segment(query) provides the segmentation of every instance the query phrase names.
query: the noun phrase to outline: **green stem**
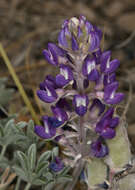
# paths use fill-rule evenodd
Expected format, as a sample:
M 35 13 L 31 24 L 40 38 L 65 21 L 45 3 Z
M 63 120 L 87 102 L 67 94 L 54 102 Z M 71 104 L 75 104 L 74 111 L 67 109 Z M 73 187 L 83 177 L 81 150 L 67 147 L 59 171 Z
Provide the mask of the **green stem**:
M 16 185 L 15 190 L 19 190 L 21 181 L 21 178 L 19 177 L 18 176 Z
M 24 190 L 29 190 L 31 186 L 31 183 L 28 183 L 25 188 Z
M 3 147 L 0 154 L 0 161 L 1 161 L 6 151 L 7 146 L 3 146 Z

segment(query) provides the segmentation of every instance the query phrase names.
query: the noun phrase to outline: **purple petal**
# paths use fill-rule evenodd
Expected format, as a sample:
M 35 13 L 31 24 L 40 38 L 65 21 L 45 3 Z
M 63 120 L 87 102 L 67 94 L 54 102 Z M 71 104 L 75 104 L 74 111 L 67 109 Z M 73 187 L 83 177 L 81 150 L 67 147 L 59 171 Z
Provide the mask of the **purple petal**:
M 96 68 L 96 63 L 95 59 L 92 58 L 88 55 L 86 58 L 84 63 L 82 67 L 82 72 L 84 76 L 86 76 L 90 74 L 92 70 Z
M 100 59 L 101 63 L 101 72 L 105 72 L 107 65 L 110 64 L 111 51 L 106 51 L 104 52 L 103 52 L 101 56 L 101 61 Z
M 107 99 L 104 101 L 108 104 L 113 104 L 111 105 L 116 104 L 117 104 L 121 102 L 124 98 L 124 94 L 122 93 L 115 93 L 115 94 L 114 98 Z
M 97 140 L 98 141 L 93 142 L 91 145 L 91 151 L 92 155 L 98 158 L 101 158 L 106 156 L 107 154 L 108 156 L 108 151 L 109 153 L 108 148 L 105 144 L 103 144 L 100 136 Z
M 48 121 L 49 125 L 56 128 L 61 126 L 63 123 L 63 122 L 58 120 L 56 117 L 48 117 Z
M 115 73 L 111 73 L 113 74 L 108 74 L 104 76 L 104 85 L 106 86 L 114 82 L 115 82 L 116 77 Z
M 55 157 L 55 161 L 51 162 L 49 166 L 49 167 L 53 172 L 57 172 L 61 171 L 64 167 L 64 165 L 62 161 L 61 161 L 59 157 Z
M 55 101 L 57 99 L 57 95 L 55 91 L 52 87 L 46 87 L 46 91 L 44 90 L 38 90 L 37 92 L 37 96 L 43 101 L 47 103 L 51 103 Z
M 77 41 L 73 35 L 72 40 L 72 49 L 73 51 L 77 51 L 79 49 Z
M 53 57 L 52 57 L 50 52 L 46 50 L 43 50 L 43 54 L 45 58 L 48 62 L 49 63 L 56 66 L 58 63 L 54 61 Z
M 113 99 L 115 95 L 115 91 L 117 90 L 118 86 L 118 82 L 114 82 L 110 84 L 106 86 L 105 85 L 104 94 L 104 100 L 111 99 Z
M 48 139 L 53 137 L 53 135 L 54 137 L 56 133 L 56 129 L 55 128 L 44 126 L 46 127 L 40 126 L 35 126 L 35 129 L 34 130 L 36 134 L 40 137 L 44 139 Z
M 78 115 L 83 116 L 87 111 L 87 107 L 89 103 L 88 97 L 85 95 L 75 95 L 73 99 L 73 105 L 75 106 L 75 110 Z
M 87 107 L 80 105 L 82 106 L 76 107 L 75 106 L 75 110 L 78 115 L 83 116 L 84 116 L 87 111 Z
M 91 31 L 90 34 L 90 44 L 89 51 L 91 52 L 99 48 L 100 46 L 100 41 L 99 37 L 97 33 L 93 31 Z
M 99 73 L 97 69 L 93 69 L 89 75 L 88 74 L 88 79 L 92 81 L 95 81 L 99 79 Z
M 108 68 L 106 64 L 106 66 L 105 73 L 109 73 L 107 74 L 115 72 L 118 67 L 119 67 L 120 63 L 120 61 L 116 59 L 112 60 L 108 65 Z
M 58 87 L 62 87 L 69 83 L 69 80 L 66 80 L 64 76 L 60 74 L 56 75 L 56 83 Z
M 51 108 L 53 113 L 58 120 L 63 122 L 63 123 L 68 120 L 68 116 L 66 112 L 65 113 L 64 109 L 57 107 L 52 106 Z
M 107 139 L 111 139 L 115 137 L 116 133 L 114 129 L 110 128 L 107 128 L 105 129 L 100 133 L 103 138 Z
M 119 123 L 119 118 L 118 117 L 114 117 L 110 122 L 110 126 L 111 128 L 115 128 Z
M 113 115 L 114 111 L 114 108 L 110 107 L 104 114 L 102 117 L 102 119 L 108 118 L 111 119 Z
M 65 28 L 63 28 L 60 32 L 58 37 L 58 41 L 60 46 L 64 46 L 64 47 L 68 48 L 68 45 L 65 34 Z

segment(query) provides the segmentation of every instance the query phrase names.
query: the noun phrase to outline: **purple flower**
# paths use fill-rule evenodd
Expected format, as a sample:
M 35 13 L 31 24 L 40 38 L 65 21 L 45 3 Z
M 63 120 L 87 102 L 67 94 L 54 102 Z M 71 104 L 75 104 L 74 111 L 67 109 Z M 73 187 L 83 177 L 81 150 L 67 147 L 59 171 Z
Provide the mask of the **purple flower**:
M 56 81 L 55 82 L 55 77 L 54 77 L 51 75 L 47 75 L 45 79 L 41 84 L 40 82 L 40 88 L 41 90 L 45 90 L 46 89 L 46 85 L 49 86 L 50 86 L 55 89 L 57 88 Z
M 64 122 L 68 120 L 68 116 L 66 112 L 65 113 L 64 109 L 57 107 L 52 106 L 51 108 L 54 115 L 58 120 L 59 121 L 63 124 Z
M 84 95 L 75 95 L 73 99 L 73 105 L 75 106 L 75 110 L 78 115 L 83 116 L 87 111 L 87 107 L 89 103 L 88 96 Z
M 102 53 L 101 58 L 101 72 L 103 72 L 107 74 L 115 72 L 118 67 L 120 63 L 117 59 L 115 59 L 111 61 L 110 62 L 111 56 L 111 52 L 109 51 L 104 51 L 106 52 Z
M 37 90 L 37 96 L 43 101 L 47 103 L 51 103 L 56 101 L 57 97 L 57 95 L 54 88 L 50 85 L 50 86 L 46 84 L 45 87 L 45 89 L 43 90 Z
M 65 65 L 60 65 L 60 75 L 59 73 L 56 77 L 56 84 L 60 87 L 62 87 L 69 83 L 72 79 L 73 81 L 73 75 L 72 71 L 70 67 Z
M 91 154 L 96 157 L 99 158 L 106 157 L 104 156 L 108 155 L 109 151 L 107 146 L 103 143 L 103 140 L 100 136 L 96 141 L 92 142 L 91 147 Z
M 48 119 L 48 116 L 44 116 L 43 119 L 44 126 L 40 126 L 36 125 L 34 130 L 36 134 L 40 137 L 44 139 L 49 139 L 55 136 L 56 134 L 56 127 L 52 126 L 54 125 L 49 125 L 51 124 Z
M 54 161 L 51 162 L 49 166 L 50 169 L 54 172 L 59 172 L 64 168 L 64 164 L 59 157 L 55 157 Z
M 104 138 L 106 139 L 110 139 L 114 138 L 116 133 L 115 130 L 116 127 L 119 123 L 119 118 L 117 117 L 112 118 L 113 116 L 114 109 L 113 108 L 109 108 L 105 113 L 98 123 L 97 124 L 95 130 L 98 133 Z
M 85 62 L 82 67 L 82 71 L 83 75 L 88 77 L 89 80 L 94 81 L 98 79 L 99 77 L 99 73 L 97 69 L 96 68 L 96 63 L 95 59 L 90 57 L 90 56 L 89 54 L 85 60 Z
M 109 83 L 106 87 L 105 85 L 104 94 L 104 99 L 105 103 L 110 104 L 116 104 L 120 103 L 123 99 L 124 98 L 124 94 L 122 93 L 116 93 L 117 87 L 118 89 L 118 82 L 114 82 L 110 84 Z
M 102 103 L 99 99 L 94 99 L 91 106 L 90 107 L 89 112 L 90 110 L 90 115 L 92 118 L 96 118 L 100 116 L 104 111 L 105 109 L 105 105 L 103 104 Z
M 112 74 L 106 74 L 104 77 L 104 81 L 103 82 L 105 86 L 106 86 L 116 81 L 115 80 L 116 78 L 115 73 L 110 73 Z
M 53 43 L 49 43 L 48 46 L 48 50 L 43 50 L 43 53 L 46 60 L 51 64 L 57 66 L 59 61 L 58 62 L 58 57 L 61 56 L 63 57 L 64 55 L 64 51 L 60 48 L 54 44 Z

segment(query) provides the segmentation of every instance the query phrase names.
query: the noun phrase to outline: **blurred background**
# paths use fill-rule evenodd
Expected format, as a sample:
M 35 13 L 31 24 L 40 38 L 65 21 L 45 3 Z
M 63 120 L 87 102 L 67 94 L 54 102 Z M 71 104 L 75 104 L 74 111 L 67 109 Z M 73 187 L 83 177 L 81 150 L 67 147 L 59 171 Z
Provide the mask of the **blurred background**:
M 62 24 L 64 20 L 74 16 L 84 15 L 92 24 L 96 25 L 103 30 L 104 36 L 104 50 L 109 49 L 112 51 L 113 58 L 117 58 L 122 62 L 117 73 L 117 78 L 120 82 L 120 90 L 126 94 L 125 100 L 122 104 L 122 111 L 129 106 L 127 114 L 128 127 L 128 131 L 133 147 L 133 152 L 135 149 L 135 0 L 112 0 L 114 1 L 106 0 L 0 0 L 0 42 L 3 44 L 4 48 L 8 55 L 13 67 L 17 74 L 39 118 L 46 112 L 48 112 L 48 107 L 37 100 L 36 91 L 40 83 L 47 74 L 54 72 L 54 67 L 48 64 L 44 59 L 42 52 L 47 46 L 47 42 L 57 42 L 57 37 Z M 17 113 L 19 114 L 18 120 L 25 120 L 27 121 L 32 118 L 24 102 L 1 56 L 0 59 L 0 77 L 7 77 L 8 79 L 6 84 L 6 88 L 14 88 L 14 93 L 12 99 L 5 108 L 10 114 Z

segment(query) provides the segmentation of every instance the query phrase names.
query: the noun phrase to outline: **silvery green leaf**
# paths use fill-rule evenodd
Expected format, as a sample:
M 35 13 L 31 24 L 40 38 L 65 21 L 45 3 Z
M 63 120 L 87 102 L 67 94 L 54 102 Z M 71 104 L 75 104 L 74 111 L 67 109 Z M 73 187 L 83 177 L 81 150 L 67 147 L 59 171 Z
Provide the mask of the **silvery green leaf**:
M 125 177 L 119 180 L 118 183 L 119 190 L 135 190 L 135 174 L 130 174 Z
M 89 188 L 93 188 L 94 186 L 98 184 L 102 184 L 105 180 L 107 176 L 107 167 L 104 163 L 102 159 L 94 158 L 92 161 L 86 164 L 86 171 L 87 181 Z
M 33 120 L 31 120 L 28 122 L 26 135 L 31 138 L 33 138 L 33 135 L 35 135 L 34 132 L 34 124 Z
M 29 147 L 28 152 L 28 164 L 29 162 L 28 166 L 31 171 L 33 171 L 35 167 L 36 159 L 36 155 L 37 149 L 36 151 L 36 146 L 37 145 L 33 144 Z
M 26 127 L 27 123 L 23 121 L 19 122 L 14 126 L 18 129 L 24 129 L 22 128 Z
M 52 151 L 52 158 L 53 160 L 55 156 L 56 158 L 59 154 L 59 148 L 58 147 L 54 147 Z
M 21 166 L 26 173 L 28 170 L 28 160 L 26 156 L 23 152 L 19 151 L 17 151 L 17 154 L 16 154 L 19 161 L 21 165 Z
M 63 176 L 61 176 L 57 178 L 56 182 L 58 183 L 62 183 L 72 181 L 73 179 L 71 176 L 67 175 Z
M 23 169 L 17 166 L 13 166 L 13 168 L 15 171 L 15 172 L 17 175 L 18 176 L 25 181 L 28 181 L 28 177 L 24 171 L 22 170 Z
M 109 150 L 109 156 L 107 156 L 105 161 L 106 161 L 109 166 L 117 171 L 118 170 L 122 168 L 129 163 L 131 159 L 131 155 L 130 146 L 127 134 L 127 130 L 126 130 L 124 122 L 121 122 L 119 126 L 116 129 L 116 134 L 115 138 L 108 140 L 107 139 L 107 143 Z
M 49 165 L 49 162 L 45 161 L 44 161 L 39 164 L 37 166 L 35 171 L 38 176 L 40 176 L 44 173 L 46 173 L 46 171 Z
M 47 172 L 42 175 L 49 181 L 51 181 L 53 178 L 53 174 L 49 172 Z
M 34 179 L 36 180 L 32 181 L 32 184 L 35 185 L 45 185 L 46 183 L 45 179 Z
M 48 182 L 47 186 L 46 184 L 44 190 L 52 190 L 53 187 L 53 190 L 56 183 L 53 179 L 52 181 Z
M 15 119 L 12 119 L 8 121 L 4 127 L 4 133 L 7 134 L 9 132 L 7 131 L 12 131 L 13 126 L 15 125 L 14 120 Z
M 47 161 L 51 156 L 51 151 L 47 151 L 43 153 L 42 153 L 38 160 L 37 165 L 38 165 L 44 161 Z
M 59 172 L 60 175 L 63 176 L 67 174 L 70 170 L 71 169 L 68 165 L 67 167 L 64 167 L 62 171 Z

